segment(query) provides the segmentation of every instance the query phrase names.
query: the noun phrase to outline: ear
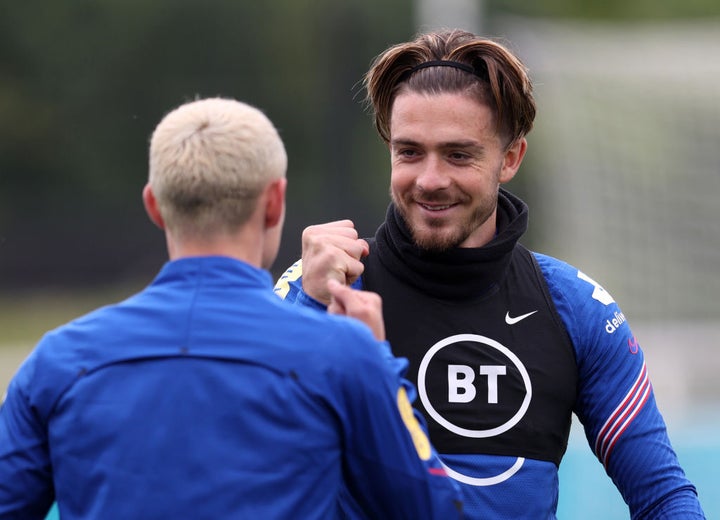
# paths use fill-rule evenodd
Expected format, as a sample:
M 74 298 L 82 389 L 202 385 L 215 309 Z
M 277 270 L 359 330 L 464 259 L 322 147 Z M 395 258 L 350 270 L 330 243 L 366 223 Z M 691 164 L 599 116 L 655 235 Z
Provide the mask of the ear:
M 507 183 L 515 176 L 521 164 L 527 149 L 527 141 L 524 137 L 513 142 L 509 148 L 505 152 L 502 166 L 499 178 L 500 183 Z
M 145 209 L 151 221 L 161 229 L 165 229 L 164 221 L 158 207 L 157 201 L 149 183 L 143 188 L 142 196 Z
M 283 178 L 270 182 L 266 188 L 265 207 L 265 224 L 266 228 L 271 228 L 283 223 L 285 208 L 285 198 L 287 182 L 287 178 Z

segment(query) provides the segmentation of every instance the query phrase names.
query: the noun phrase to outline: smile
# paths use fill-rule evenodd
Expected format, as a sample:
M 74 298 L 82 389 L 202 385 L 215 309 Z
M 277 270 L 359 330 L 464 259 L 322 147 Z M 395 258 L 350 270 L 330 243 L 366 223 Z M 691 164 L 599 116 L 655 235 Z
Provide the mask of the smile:
M 438 205 L 431 205 L 420 203 L 420 206 L 429 211 L 440 211 L 448 209 L 454 206 L 454 204 Z

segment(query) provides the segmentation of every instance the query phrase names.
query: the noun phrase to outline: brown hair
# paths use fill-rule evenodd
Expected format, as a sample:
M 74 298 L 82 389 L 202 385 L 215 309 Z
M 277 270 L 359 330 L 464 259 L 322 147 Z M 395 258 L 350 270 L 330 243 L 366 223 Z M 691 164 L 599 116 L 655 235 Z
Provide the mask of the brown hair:
M 464 92 L 491 108 L 494 114 L 498 135 L 507 140 L 508 145 L 523 137 L 531 130 L 536 111 L 531 82 L 526 67 L 514 54 L 497 42 L 459 29 L 422 34 L 410 42 L 394 45 L 376 57 L 364 79 L 367 96 L 366 100 L 373 110 L 376 127 L 380 135 L 388 143 L 390 139 L 390 116 L 395 97 L 402 91 L 407 91 L 432 94 Z M 432 66 L 416 70 L 412 69 L 426 62 L 440 60 L 449 61 L 472 67 L 474 74 L 449 66 Z

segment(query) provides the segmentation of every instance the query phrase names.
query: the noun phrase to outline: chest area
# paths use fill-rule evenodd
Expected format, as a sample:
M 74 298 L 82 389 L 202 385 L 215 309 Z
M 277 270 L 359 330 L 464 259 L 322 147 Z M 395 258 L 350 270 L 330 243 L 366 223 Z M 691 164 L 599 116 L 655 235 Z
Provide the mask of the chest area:
M 561 453 L 576 393 L 577 371 L 573 348 L 544 285 L 531 265 L 511 265 L 505 278 L 479 298 L 459 301 L 435 298 L 404 283 L 380 267 L 371 268 L 363 275 L 364 287 L 382 295 L 387 336 L 395 355 L 407 358 L 410 364 L 407 376 L 417 386 L 418 398 L 416 405 L 426 416 L 433 440 L 445 452 L 469 452 L 521 454 L 556 461 Z

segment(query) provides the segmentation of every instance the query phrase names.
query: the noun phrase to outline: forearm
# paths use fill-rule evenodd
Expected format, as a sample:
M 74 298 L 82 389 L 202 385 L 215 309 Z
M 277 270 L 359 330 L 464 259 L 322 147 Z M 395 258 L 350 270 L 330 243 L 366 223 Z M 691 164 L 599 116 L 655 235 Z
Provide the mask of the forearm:
M 676 490 L 664 496 L 662 499 L 645 510 L 633 516 L 633 520 L 705 520 L 705 516 L 700 504 L 698 498 L 695 488 L 691 486 L 687 486 Z

